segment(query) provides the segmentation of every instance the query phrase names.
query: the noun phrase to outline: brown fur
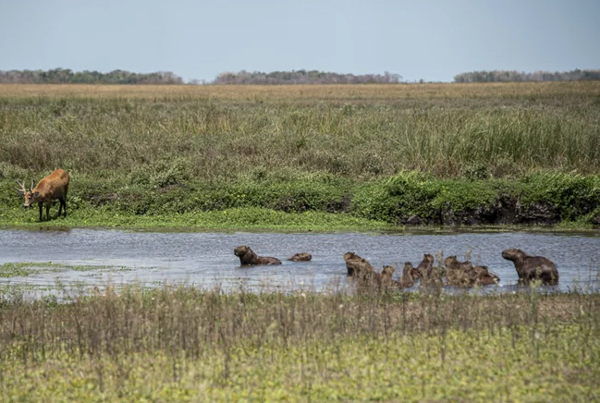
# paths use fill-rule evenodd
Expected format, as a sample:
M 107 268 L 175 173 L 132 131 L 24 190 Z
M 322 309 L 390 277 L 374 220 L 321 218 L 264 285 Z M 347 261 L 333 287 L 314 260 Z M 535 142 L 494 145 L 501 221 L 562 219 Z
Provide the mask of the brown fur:
M 462 287 L 470 287 L 474 285 L 476 281 L 476 276 L 472 276 L 471 273 L 474 272 L 474 267 L 470 261 L 461 262 L 454 256 L 450 256 L 443 260 L 446 268 L 446 277 L 448 285 Z
M 414 284 L 416 279 L 420 278 L 420 274 L 419 274 L 418 270 L 413 267 L 412 263 L 406 262 L 404 265 L 402 274 L 399 281 L 399 286 L 402 288 L 411 288 Z
M 29 191 L 26 191 L 24 184 L 17 182 L 21 187 L 18 191 L 20 195 L 24 197 L 24 208 L 33 207 L 33 204 L 38 203 L 39 207 L 39 220 L 42 221 L 42 206 L 46 204 L 46 219 L 50 221 L 50 216 L 49 211 L 53 200 L 59 199 L 60 203 L 58 217 L 63 210 L 63 217 L 66 217 L 66 199 L 70 178 L 69 174 L 65 171 L 61 169 L 57 169 L 49 175 L 40 180 L 34 188 L 33 184 Z
M 429 254 L 424 254 L 423 260 L 421 262 L 418 266 L 417 271 L 421 280 L 421 285 L 429 287 L 441 287 L 443 284 L 441 271 L 433 265 L 434 261 L 434 257 Z
M 257 255 L 253 252 L 249 246 L 239 246 L 234 249 L 234 254 L 239 257 L 241 265 L 278 265 L 283 263 L 280 260 L 273 257 L 262 257 Z
M 394 267 L 386 265 L 387 266 L 383 266 L 383 269 L 381 273 L 382 274 L 376 273 L 376 278 L 377 278 L 380 289 L 385 290 L 396 288 L 398 288 L 400 285 L 398 281 L 392 279 L 393 274 L 395 270 Z
M 311 261 L 312 257 L 313 256 L 309 253 L 297 253 L 288 259 L 288 260 L 296 262 L 302 262 Z
M 434 257 L 430 254 L 423 254 L 423 259 L 419 264 L 417 268 L 418 276 L 417 278 L 421 278 L 424 274 L 429 272 L 432 270 L 434 261 Z
M 373 267 L 369 262 L 352 252 L 348 252 L 344 255 L 344 259 L 346 263 L 347 271 L 347 275 L 361 278 L 370 273 L 375 271 Z
M 472 272 L 471 276 L 475 278 L 475 284 L 479 286 L 483 286 L 492 285 L 498 284 L 500 282 L 500 278 L 496 275 L 490 272 L 489 271 L 487 266 L 475 266 Z
M 519 278 L 519 282 L 523 284 L 528 284 L 532 281 L 537 280 L 541 280 L 542 284 L 553 285 L 558 284 L 559 278 L 559 273 L 555 264 L 547 258 L 540 256 L 531 256 L 519 249 L 507 249 L 502 251 L 502 257 L 513 262 Z

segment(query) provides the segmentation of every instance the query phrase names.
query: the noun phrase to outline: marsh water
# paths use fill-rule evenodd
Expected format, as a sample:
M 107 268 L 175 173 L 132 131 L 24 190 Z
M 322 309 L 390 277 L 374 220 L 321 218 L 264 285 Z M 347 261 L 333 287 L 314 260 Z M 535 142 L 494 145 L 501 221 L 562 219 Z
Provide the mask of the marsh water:
M 600 233 L 467 232 L 443 233 L 340 233 L 196 232 L 142 232 L 115 230 L 74 229 L 68 230 L 28 230 L 0 229 L 0 264 L 24 262 L 35 264 L 35 269 L 27 275 L 0 278 L 0 284 L 25 284 L 42 288 L 52 287 L 58 284 L 96 285 L 138 283 L 142 285 L 173 284 L 183 283 L 208 288 L 218 286 L 225 290 L 236 288 L 294 290 L 305 288 L 317 290 L 347 286 L 348 282 L 343 256 L 345 252 L 352 251 L 367 259 L 378 269 L 387 264 L 397 267 L 395 277 L 399 276 L 404 262 L 409 261 L 418 264 L 424 253 L 442 256 L 457 255 L 461 260 L 467 258 L 476 264 L 486 265 L 501 278 L 501 286 L 490 288 L 503 292 L 517 289 L 517 275 L 512 262 L 502 259 L 501 250 L 508 248 L 520 248 L 533 255 L 547 256 L 558 265 L 561 283 L 554 290 L 568 291 L 576 287 L 599 286 L 598 269 L 600 262 Z M 239 259 L 232 252 L 237 245 L 249 245 L 258 255 L 278 257 L 284 264 L 277 266 L 240 267 Z M 309 252 L 314 256 L 311 262 L 298 263 L 284 260 L 297 252 Z M 45 271 L 43 264 L 52 263 Z

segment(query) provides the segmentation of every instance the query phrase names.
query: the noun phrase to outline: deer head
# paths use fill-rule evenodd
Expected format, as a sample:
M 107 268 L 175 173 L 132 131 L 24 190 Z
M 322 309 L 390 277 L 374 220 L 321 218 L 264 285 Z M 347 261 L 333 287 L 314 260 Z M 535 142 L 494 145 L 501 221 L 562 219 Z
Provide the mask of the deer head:
M 17 180 L 16 183 L 20 186 L 17 190 L 19 195 L 24 198 L 24 206 L 25 208 L 30 207 L 32 206 L 33 198 L 36 194 L 33 194 L 33 189 L 35 185 L 35 181 L 33 179 L 29 190 L 28 192 L 26 189 L 24 183 Z

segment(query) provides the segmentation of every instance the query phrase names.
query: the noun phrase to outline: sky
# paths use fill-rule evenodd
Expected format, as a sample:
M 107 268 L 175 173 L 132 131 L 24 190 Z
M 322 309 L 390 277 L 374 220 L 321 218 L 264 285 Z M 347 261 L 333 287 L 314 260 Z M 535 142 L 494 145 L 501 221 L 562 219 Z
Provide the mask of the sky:
M 92 70 L 106 72 L 118 69 L 136 72 L 171 71 L 187 80 L 194 79 L 212 81 L 220 72 L 295 70 L 304 69 L 357 74 L 398 73 L 406 80 L 451 81 L 456 74 L 475 70 L 566 71 L 576 69 L 600 69 L 600 0 L 368 0 L 359 1 L 347 0 L 207 0 L 203 1 L 181 0 L 52 0 L 0 0 L 0 70 L 69 68 L 75 71 Z

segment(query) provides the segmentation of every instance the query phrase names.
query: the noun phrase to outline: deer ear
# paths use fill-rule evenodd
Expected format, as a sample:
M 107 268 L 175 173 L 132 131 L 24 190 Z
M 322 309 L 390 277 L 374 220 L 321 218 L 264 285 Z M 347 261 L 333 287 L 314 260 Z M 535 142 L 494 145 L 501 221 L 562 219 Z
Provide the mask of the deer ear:
M 39 191 L 36 191 L 33 195 L 34 197 L 38 197 L 39 193 Z

